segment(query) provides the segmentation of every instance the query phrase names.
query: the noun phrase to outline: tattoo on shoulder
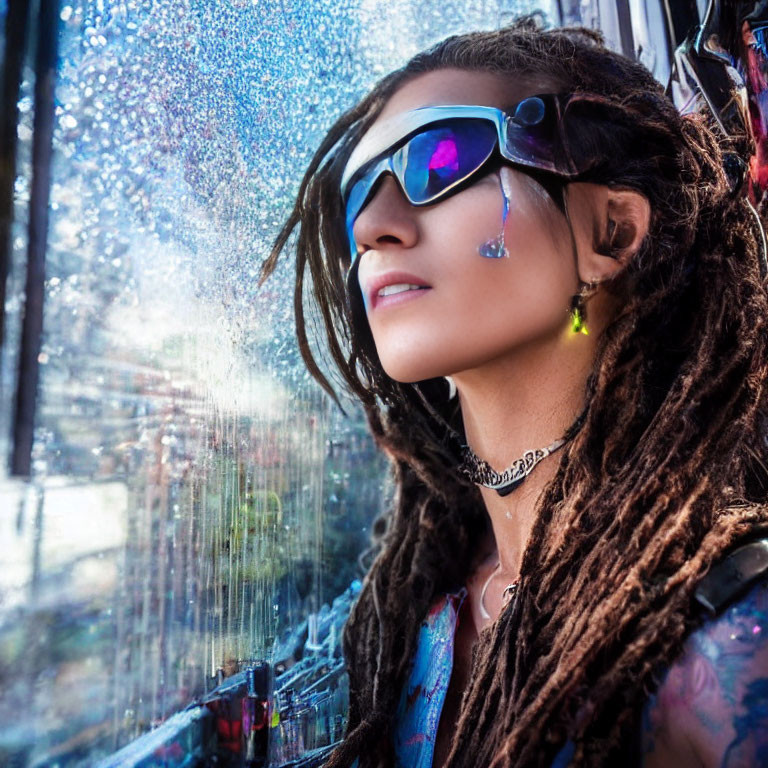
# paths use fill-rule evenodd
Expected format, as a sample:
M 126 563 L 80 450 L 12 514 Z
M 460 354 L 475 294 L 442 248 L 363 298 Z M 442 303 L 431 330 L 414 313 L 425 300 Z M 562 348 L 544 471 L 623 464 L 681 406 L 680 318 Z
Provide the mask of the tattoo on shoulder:
M 768 766 L 768 579 L 762 579 L 744 596 L 720 615 L 708 621 L 690 636 L 681 655 L 669 668 L 656 693 L 650 697 L 643 711 L 643 764 L 649 768 L 671 764 L 683 765 L 690 764 L 736 768 L 747 766 Z

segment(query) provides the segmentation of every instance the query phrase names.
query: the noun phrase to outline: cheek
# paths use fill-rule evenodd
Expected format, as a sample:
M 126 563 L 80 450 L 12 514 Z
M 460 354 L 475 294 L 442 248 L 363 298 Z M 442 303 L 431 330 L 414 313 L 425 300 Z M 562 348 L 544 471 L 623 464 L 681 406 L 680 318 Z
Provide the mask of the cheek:
M 564 292 L 569 295 L 578 279 L 569 231 L 563 216 L 547 193 L 531 178 L 505 167 L 501 171 L 501 179 L 496 175 L 489 177 L 470 194 L 455 196 L 456 205 L 440 211 L 444 221 L 439 230 L 445 255 L 445 271 L 453 280 L 446 280 L 446 286 L 460 287 L 462 295 L 474 302 L 485 298 L 506 296 L 508 301 L 501 304 L 504 312 L 515 311 L 507 305 L 509 300 L 550 303 L 559 299 Z
M 508 208 L 506 217 L 500 189 L 484 205 L 477 208 L 464 229 L 457 227 L 447 243 L 454 242 L 457 246 L 450 261 L 452 274 L 444 283 L 446 304 L 452 307 L 452 314 L 446 318 L 448 327 L 464 324 L 475 329 L 476 335 L 495 347 L 558 332 L 569 325 L 570 299 L 578 281 L 568 229 L 550 197 L 532 194 L 517 184 L 508 195 Z
M 446 205 L 443 212 L 447 229 L 455 229 L 451 236 L 452 241 L 471 252 L 485 258 L 521 260 L 521 248 L 540 254 L 547 252 L 570 254 L 570 233 L 562 213 L 544 188 L 529 176 L 504 165 L 500 171 L 485 178 L 473 188 L 455 197 L 455 203 Z
M 466 190 L 448 199 L 431 211 L 424 231 L 429 237 L 441 240 L 440 246 L 446 255 L 446 260 L 464 270 L 483 272 L 481 260 L 508 258 L 510 254 L 506 247 L 506 231 L 512 219 L 522 219 L 527 215 L 519 195 L 513 187 L 501 178 L 499 173 L 492 173 L 480 180 Z M 492 267 L 488 275 L 495 273 Z
M 552 254 L 556 255 L 557 265 L 565 269 L 575 265 L 572 242 L 569 228 L 563 214 L 543 187 L 530 177 L 520 173 L 516 174 L 509 169 L 503 169 L 506 173 L 504 187 L 510 210 L 506 221 L 505 236 L 512 254 L 516 248 L 519 254 L 523 254 L 527 251 L 540 254 L 544 257 Z
M 558 336 L 570 327 L 569 314 L 570 297 L 577 282 L 567 227 L 557 220 L 559 212 L 547 195 L 527 188 L 524 181 L 512 186 L 506 213 L 498 176 L 492 176 L 424 212 L 420 221 L 420 240 L 413 259 L 423 259 L 424 273 L 434 277 L 434 293 L 386 317 L 373 312 L 370 321 L 380 358 L 389 376 L 402 381 L 414 381 L 477 366 L 519 345 Z M 502 235 L 508 256 L 490 258 L 481 256 L 479 248 Z

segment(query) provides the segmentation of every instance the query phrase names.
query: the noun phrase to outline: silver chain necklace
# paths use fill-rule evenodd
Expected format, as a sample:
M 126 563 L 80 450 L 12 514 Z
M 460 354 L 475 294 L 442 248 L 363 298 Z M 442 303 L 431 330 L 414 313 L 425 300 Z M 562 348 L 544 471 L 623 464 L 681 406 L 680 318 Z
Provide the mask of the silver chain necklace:
M 484 602 L 486 591 L 490 582 L 496 573 L 501 563 L 499 562 L 496 569 L 494 569 L 486 581 L 481 592 L 479 602 L 479 606 L 481 617 L 485 620 L 492 619 L 486 608 Z M 515 597 L 519 584 L 520 579 L 518 578 L 506 586 L 502 594 L 502 600 L 504 606 Z
M 469 446 L 463 446 L 463 459 L 459 468 L 471 481 L 495 490 L 502 496 L 508 495 L 525 480 L 539 462 L 567 443 L 567 438 L 560 438 L 545 448 L 525 451 L 522 457 L 518 459 L 503 473 L 498 473 L 486 462 L 478 457 Z M 480 596 L 479 605 L 481 617 L 485 620 L 491 619 L 484 602 L 487 589 L 501 562 L 490 575 L 483 586 Z M 503 606 L 515 597 L 519 584 L 519 578 L 506 586 L 502 594 Z
M 501 473 L 496 472 L 487 462 L 479 458 L 467 444 L 462 447 L 463 459 L 457 468 L 473 482 L 497 491 L 500 496 L 506 496 L 518 487 L 528 476 L 539 462 L 554 452 L 566 443 L 566 437 L 556 440 L 547 447 L 538 449 L 528 450 L 508 468 Z

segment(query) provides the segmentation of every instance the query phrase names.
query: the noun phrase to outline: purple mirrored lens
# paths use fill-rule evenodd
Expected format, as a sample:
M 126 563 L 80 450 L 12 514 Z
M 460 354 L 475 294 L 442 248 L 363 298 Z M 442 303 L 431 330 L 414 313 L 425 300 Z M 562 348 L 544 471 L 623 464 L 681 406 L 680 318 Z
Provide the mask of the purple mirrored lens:
M 492 122 L 480 120 L 454 120 L 429 129 L 412 138 L 400 151 L 400 157 L 394 161 L 396 166 L 401 164 L 402 170 L 398 173 L 410 202 L 420 204 L 434 201 L 444 193 L 469 177 L 483 166 L 495 149 L 497 141 L 497 128 Z

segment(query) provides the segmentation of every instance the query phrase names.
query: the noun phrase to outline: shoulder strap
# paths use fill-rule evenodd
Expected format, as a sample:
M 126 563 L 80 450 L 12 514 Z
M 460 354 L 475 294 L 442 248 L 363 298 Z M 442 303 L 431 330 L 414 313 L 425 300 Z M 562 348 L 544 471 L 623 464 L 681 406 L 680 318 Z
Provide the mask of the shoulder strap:
M 762 576 L 768 576 L 768 535 L 738 547 L 720 561 L 714 565 L 702 580 L 695 593 L 695 598 L 710 614 L 717 614 L 731 602 L 742 594 Z

